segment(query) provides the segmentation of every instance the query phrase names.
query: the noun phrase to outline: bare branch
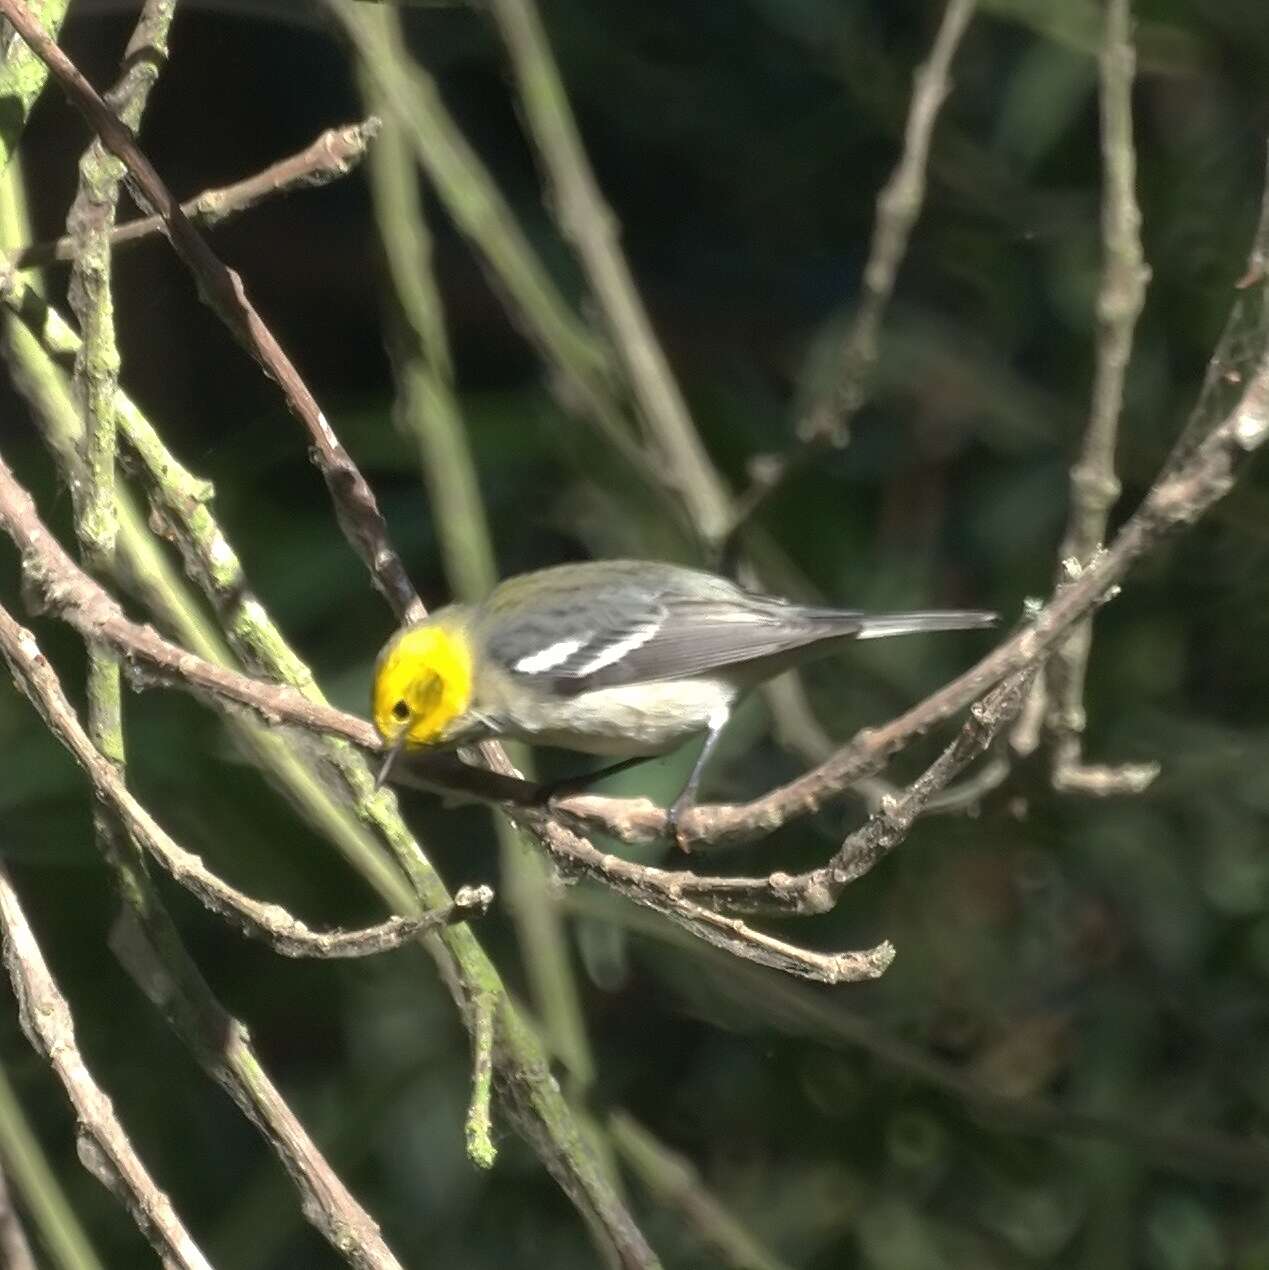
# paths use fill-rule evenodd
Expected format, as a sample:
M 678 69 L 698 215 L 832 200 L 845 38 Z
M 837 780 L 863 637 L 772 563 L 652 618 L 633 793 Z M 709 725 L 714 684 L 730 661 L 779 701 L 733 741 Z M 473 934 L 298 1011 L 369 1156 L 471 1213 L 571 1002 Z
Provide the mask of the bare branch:
M 754 929 L 738 917 L 698 903 L 684 895 L 681 887 L 675 895 L 655 899 L 648 889 L 628 890 L 619 887 L 631 899 L 662 914 L 706 943 L 747 961 L 778 970 L 795 977 L 830 985 L 859 982 L 880 978 L 896 956 L 893 945 L 885 941 L 869 949 L 839 953 L 817 953 Z M 758 909 L 773 909 L 776 905 L 753 905 Z M 682 875 L 686 882 L 698 881 L 689 875 Z
M 834 379 L 828 391 L 818 396 L 796 424 L 797 445 L 786 454 L 764 456 L 752 466 L 750 486 L 738 496 L 723 546 L 724 559 L 734 552 L 736 540 L 770 497 L 824 448 L 845 446 L 851 422 L 871 396 L 873 374 L 878 358 L 878 337 L 912 230 L 924 203 L 926 170 L 933 131 L 950 88 L 950 65 L 975 9 L 976 0 L 949 0 L 929 55 L 915 75 L 900 160 L 878 197 L 875 222 L 858 305 L 839 350 Z
M 564 840 L 548 834 L 544 842 L 564 874 L 592 877 L 636 902 L 663 912 L 707 941 L 745 955 L 741 949 L 718 941 L 692 924 L 699 919 L 701 904 L 717 912 L 795 916 L 825 913 L 834 907 L 843 891 L 904 840 L 918 816 L 959 773 L 985 751 L 1014 718 L 1024 698 L 1026 685 L 1038 670 L 1038 663 L 1012 676 L 975 705 L 958 735 L 928 769 L 900 794 L 887 799 L 863 827 L 848 836 L 827 865 L 797 875 L 777 871 L 762 877 L 707 875 L 635 865 L 618 857 L 597 852 L 583 840 Z M 856 977 L 866 978 L 883 971 L 894 951 L 883 945 L 866 953 L 843 955 L 855 959 Z M 763 962 L 762 955 L 748 955 L 748 959 L 813 978 L 810 965 L 799 970 L 781 960 Z
M 378 130 L 378 120 L 371 116 L 360 123 L 326 129 L 307 148 L 277 161 L 257 173 L 226 186 L 209 189 L 181 203 L 181 210 L 192 223 L 208 229 L 267 200 L 299 189 L 324 186 L 348 174 L 359 165 Z M 74 239 L 69 236 L 20 248 L 12 253 L 11 266 L 20 271 L 75 259 Z M 162 232 L 165 223 L 160 216 L 145 216 L 114 226 L 109 235 L 111 250 L 133 245 Z
M 1110 545 L 1074 582 L 1058 590 L 1034 621 L 956 679 L 883 727 L 864 731 L 825 762 L 794 781 L 753 802 L 736 805 L 699 806 L 686 814 L 678 829 L 686 844 L 740 842 L 767 834 L 793 818 L 813 811 L 860 777 L 878 772 L 889 757 L 912 739 L 961 710 L 1002 679 L 1040 662 L 1074 624 L 1107 599 L 1137 561 L 1172 533 L 1192 524 L 1230 489 L 1246 458 L 1262 444 L 1269 403 L 1269 359 L 1263 359 L 1238 405 L 1195 451 L 1186 463 L 1161 478 Z M 645 802 L 608 800 L 591 796 L 561 800 L 555 808 L 576 823 L 635 841 L 653 840 L 664 833 L 665 814 Z
M 775 938 L 719 911 L 724 905 L 712 903 L 712 884 L 718 879 L 696 879 L 694 875 L 643 866 L 598 851 L 589 840 L 572 832 L 540 807 L 506 808 L 513 820 L 532 833 L 565 877 L 587 876 L 600 881 L 634 902 L 658 912 L 702 940 L 746 960 L 783 971 L 794 976 L 833 984 L 879 977 L 893 959 L 894 949 L 887 943 L 858 952 L 820 954 Z M 483 745 L 482 754 L 491 769 L 465 768 L 479 780 L 491 777 L 510 781 L 515 769 L 500 746 Z M 761 911 L 782 910 L 778 903 L 747 906 Z M 695 894 L 709 902 L 707 907 L 685 891 L 696 882 Z M 734 879 L 723 879 L 724 886 L 730 886 Z
M 27 695 L 51 731 L 68 748 L 90 780 L 97 798 L 112 811 L 133 841 L 212 910 L 283 955 L 294 957 L 339 958 L 371 955 L 397 948 L 422 932 L 468 916 L 487 907 L 493 896 L 486 888 L 475 890 L 445 909 L 418 919 L 398 917 L 365 930 L 314 932 L 280 906 L 257 901 L 234 889 L 205 867 L 200 858 L 180 847 L 157 823 L 128 790 L 115 766 L 95 747 L 79 721 L 56 676 L 31 634 L 0 607 L 0 649 L 20 689 Z
M 198 281 L 200 294 L 282 391 L 288 406 L 310 434 L 311 453 L 329 488 L 341 529 L 368 569 L 375 584 L 400 620 L 414 620 L 423 613 L 402 563 L 389 542 L 386 526 L 371 489 L 337 438 L 301 376 L 249 300 L 240 276 L 221 262 L 181 208 L 131 134 L 53 40 L 46 35 L 21 0 L 0 0 L 0 11 L 47 66 L 107 149 L 125 164 L 134 195 L 162 219 L 172 244 Z
M 195 656 L 159 636 L 153 629 L 128 620 L 119 605 L 96 583 L 78 568 L 39 520 L 29 495 L 18 485 L 6 463 L 0 457 L 0 520 L 22 553 L 29 578 L 38 586 L 50 610 L 65 618 L 83 637 L 105 641 L 159 682 L 193 687 L 255 711 L 265 723 L 277 724 L 285 721 L 349 740 L 373 751 L 382 748 L 378 735 L 368 722 L 309 700 L 295 688 L 249 678 Z
M 1234 284 L 1235 296 L 1231 311 L 1207 367 L 1203 383 L 1187 420 L 1165 463 L 1164 472 L 1170 472 L 1188 462 L 1194 450 L 1241 397 L 1246 382 L 1253 377 L 1269 337 L 1269 144 L 1265 145 L 1265 175 L 1257 224 L 1243 274 Z
M 209 1263 L 182 1224 L 167 1196 L 158 1188 L 134 1150 L 108 1099 L 88 1070 L 79 1051 L 69 1007 L 53 979 L 6 874 L 0 870 L 0 923 L 3 927 L 5 963 L 17 998 L 22 1027 L 33 1047 L 48 1062 L 64 1088 L 75 1111 L 81 1136 L 79 1155 L 86 1168 L 127 1206 L 136 1224 L 166 1264 L 186 1270 L 212 1270 Z
M 1136 166 L 1131 105 L 1135 58 L 1131 32 L 1131 0 L 1106 0 L 1104 40 L 1101 55 L 1101 137 L 1104 179 L 1102 226 L 1104 264 L 1097 304 L 1098 340 L 1090 415 L 1081 453 L 1071 472 L 1071 505 L 1066 533 L 1059 552 L 1060 575 L 1076 577 L 1100 548 L 1120 487 L 1115 470 L 1116 441 L 1122 410 L 1125 377 L 1149 276 L 1140 241 L 1140 214 L 1135 195 Z M 1047 665 L 1045 691 L 1048 703 L 1046 729 L 1052 749 L 1054 786 L 1060 790 L 1099 795 L 1141 792 L 1158 773 L 1158 764 L 1088 767 L 1083 764 L 1082 737 L 1086 722 L 1084 688 L 1093 634 L 1091 616 L 1075 626 Z
M 575 245 L 615 349 L 662 461 L 663 479 L 692 504 L 692 520 L 707 545 L 718 542 L 728 527 L 730 499 L 707 455 L 636 288 L 620 246 L 617 221 L 603 197 L 590 166 L 534 0 L 494 0 L 491 7 L 509 53 L 528 127 L 550 183 L 552 209 L 565 236 Z
M 207 1074 L 220 1085 L 271 1146 L 297 1190 L 303 1214 L 345 1261 L 358 1270 L 403 1270 L 383 1239 L 376 1223 L 348 1191 L 271 1080 L 243 1023 L 225 1011 L 189 956 L 161 903 L 153 902 L 136 908 L 126 908 L 111 933 L 109 946 L 150 1002 L 169 1022 Z
M 87 568 L 106 577 L 116 566 L 118 529 L 116 396 L 122 366 L 115 328 L 110 230 L 114 223 L 124 168 L 94 138 L 80 158 L 78 189 L 66 222 L 76 250 L 67 294 L 84 336 L 74 363 L 70 392 L 82 410 L 84 427 L 80 458 L 81 478 L 71 483 L 76 535 Z M 126 758 L 120 661 L 117 652 L 99 641 L 88 641 L 86 732 L 67 708 L 84 750 L 118 789 L 123 789 Z M 167 59 L 167 40 L 176 0 L 146 0 L 125 50 L 122 73 L 108 95 L 111 108 L 127 128 L 136 132 L 152 90 Z M 121 894 L 136 893 L 131 881 L 145 867 L 143 858 L 118 849 L 119 819 L 108 803 L 98 800 L 93 807 L 93 824 L 99 850 L 115 871 Z M 55 677 L 51 686 L 66 705 Z

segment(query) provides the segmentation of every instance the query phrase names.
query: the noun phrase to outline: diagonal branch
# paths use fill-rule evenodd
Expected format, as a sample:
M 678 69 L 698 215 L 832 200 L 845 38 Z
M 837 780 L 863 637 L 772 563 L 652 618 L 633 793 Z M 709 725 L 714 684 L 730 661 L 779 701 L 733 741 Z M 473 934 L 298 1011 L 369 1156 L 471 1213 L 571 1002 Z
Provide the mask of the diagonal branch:
M 1164 473 L 1110 545 L 1072 583 L 1059 589 L 1029 625 L 963 674 L 885 726 L 863 732 L 827 760 L 798 779 L 749 804 L 701 806 L 686 814 L 678 829 L 684 842 L 742 842 L 768 833 L 797 816 L 810 813 L 855 780 L 878 771 L 890 757 L 915 737 L 960 711 L 1001 680 L 1042 660 L 1071 627 L 1111 595 L 1136 562 L 1170 535 L 1192 524 L 1230 490 L 1246 459 L 1263 443 L 1269 412 L 1269 357 L 1264 354 L 1238 405 L 1179 467 Z M 621 802 L 591 797 L 568 799 L 557 806 L 577 823 L 604 829 L 628 840 L 646 841 L 664 834 L 665 813 L 645 802 Z
M 66 746 L 86 774 L 100 803 L 109 808 L 132 840 L 205 905 L 250 936 L 262 940 L 280 954 L 291 957 L 332 958 L 361 957 L 395 949 L 424 932 L 483 912 L 493 898 L 488 887 L 461 889 L 453 904 L 419 918 L 396 917 L 365 930 L 314 932 L 280 906 L 255 900 L 234 889 L 205 867 L 200 858 L 178 846 L 128 790 L 117 767 L 95 747 L 63 691 L 57 677 L 32 635 L 0 606 L 0 654 L 8 664 L 17 686 L 30 700 L 51 732 Z
M 958 735 L 928 769 L 901 793 L 888 797 L 865 825 L 848 836 L 827 865 L 796 875 L 778 871 L 762 877 L 706 875 L 634 864 L 618 856 L 598 852 L 583 839 L 565 839 L 547 834 L 545 844 L 565 876 L 588 876 L 633 901 L 666 913 L 708 942 L 728 947 L 693 927 L 703 904 L 721 914 L 814 915 L 832 910 L 844 890 L 902 842 L 928 803 L 990 746 L 1016 715 L 1030 681 L 1039 669 L 1038 662 L 1011 677 L 975 705 Z M 893 953 L 886 943 L 866 952 L 842 955 L 841 966 L 853 965 L 855 978 L 868 978 L 882 972 Z M 770 961 L 777 969 L 790 969 L 779 961 Z M 820 976 L 802 971 L 802 977 L 816 978 Z
M 388 539 L 386 525 L 372 491 L 334 433 L 302 377 L 249 300 L 240 276 L 221 262 L 182 209 L 129 131 L 52 39 L 46 35 L 21 0 L 0 0 L 0 11 L 47 66 L 108 151 L 124 163 L 134 195 L 162 219 L 173 246 L 196 278 L 201 296 L 281 390 L 288 406 L 309 433 L 313 457 L 329 488 L 342 531 L 367 568 L 374 583 L 399 619 L 410 620 L 423 614 L 404 567 Z
M 707 545 L 720 541 L 730 521 L 729 497 L 711 463 L 640 298 L 620 245 L 617 221 L 605 201 L 590 166 L 534 0 L 493 0 L 491 7 L 511 60 L 528 127 L 551 186 L 553 209 L 563 233 L 575 245 L 614 348 L 623 365 L 648 430 L 663 460 L 664 479 L 679 489 L 692 505 L 694 525 Z
M 767 456 L 755 465 L 749 487 L 739 495 L 723 546 L 724 559 L 733 554 L 737 539 L 768 500 L 825 448 L 845 446 L 851 422 L 871 397 L 873 373 L 878 359 L 878 338 L 910 236 L 924 201 L 927 164 L 933 130 L 950 89 L 950 65 L 974 12 L 976 0 L 949 0 L 928 58 L 916 71 L 900 159 L 878 198 L 873 233 L 863 274 L 861 298 L 838 351 L 835 374 L 828 391 L 816 397 L 796 425 L 796 445 L 784 455 Z
M 821 953 L 802 948 L 753 928 L 733 913 L 724 913 L 688 898 L 680 887 L 664 897 L 657 897 L 646 887 L 634 889 L 615 887 L 633 901 L 660 913 L 704 942 L 740 958 L 800 978 L 829 985 L 862 982 L 878 978 L 885 973 L 895 956 L 895 949 L 888 940 L 864 950 L 835 953 Z M 769 911 L 774 905 L 753 905 L 754 910 Z M 567 868 L 572 865 L 557 856 L 557 862 Z
M 185 1228 L 165 1193 L 158 1188 L 133 1148 L 108 1099 L 87 1068 L 78 1047 L 71 1012 L 47 966 L 7 875 L 0 871 L 0 926 L 3 930 L 4 958 L 17 1000 L 22 1027 L 33 1047 L 51 1066 L 75 1110 L 80 1134 L 80 1158 L 91 1173 L 126 1205 L 136 1223 L 165 1264 L 182 1270 L 212 1270 L 210 1265 Z
M 378 121 L 373 116 L 359 123 L 326 129 L 303 150 L 276 161 L 257 173 L 226 186 L 209 189 L 181 203 L 181 211 L 193 224 L 210 228 L 269 199 L 302 188 L 321 187 L 350 173 L 362 160 L 377 132 Z M 55 240 L 31 244 L 13 251 L 11 266 L 20 271 L 75 259 L 74 237 L 67 235 Z M 111 250 L 133 245 L 162 233 L 165 221 L 155 214 L 116 225 L 108 232 Z

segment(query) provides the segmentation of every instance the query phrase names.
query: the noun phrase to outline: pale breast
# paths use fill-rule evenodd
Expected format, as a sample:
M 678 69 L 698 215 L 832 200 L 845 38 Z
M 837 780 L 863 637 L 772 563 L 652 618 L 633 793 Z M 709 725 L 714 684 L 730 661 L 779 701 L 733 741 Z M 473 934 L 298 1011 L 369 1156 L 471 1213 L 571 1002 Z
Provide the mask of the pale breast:
M 734 685 L 720 680 L 693 679 L 622 685 L 535 703 L 529 720 L 511 708 L 500 721 L 509 733 L 529 743 L 615 757 L 660 754 L 707 729 L 711 720 L 725 716 L 738 692 Z

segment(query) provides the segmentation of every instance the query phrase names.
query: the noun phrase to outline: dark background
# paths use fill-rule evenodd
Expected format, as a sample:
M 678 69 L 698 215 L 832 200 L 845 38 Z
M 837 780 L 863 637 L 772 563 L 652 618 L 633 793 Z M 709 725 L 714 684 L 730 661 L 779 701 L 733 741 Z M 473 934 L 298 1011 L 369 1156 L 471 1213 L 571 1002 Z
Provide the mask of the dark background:
M 899 956 L 881 983 L 820 991 L 707 953 L 629 907 L 572 891 L 567 900 L 598 1074 L 592 1105 L 625 1108 L 695 1163 L 705 1183 L 790 1265 L 810 1267 L 1142 1266 L 1166 1270 L 1269 1266 L 1269 1217 L 1260 1180 L 1203 1157 L 1201 1138 L 1264 1140 L 1269 1116 L 1269 762 L 1266 468 L 1262 462 L 1203 525 L 1141 566 L 1098 621 L 1088 694 L 1092 759 L 1161 761 L 1164 773 L 1145 797 L 1098 802 L 1052 794 L 1039 768 L 1022 770 L 971 817 L 930 819 L 829 917 L 788 928 L 788 936 L 831 949 L 893 940 Z M 846 447 L 799 477 L 762 517 L 811 594 L 862 607 L 980 604 L 1017 619 L 1025 597 L 1047 594 L 1090 389 L 1100 242 L 1094 6 L 993 2 L 965 37 L 931 159 L 928 196 L 887 322 L 877 392 Z M 916 0 L 710 0 L 631 4 L 552 0 L 542 14 L 640 287 L 716 464 L 740 488 L 751 457 L 786 446 L 793 417 L 851 310 L 879 188 L 896 160 L 913 68 L 925 55 L 942 7 Z M 414 952 L 337 965 L 286 962 L 238 938 L 171 886 L 170 901 L 212 985 L 245 1020 L 283 1089 L 406 1265 L 595 1265 L 582 1224 L 504 1120 L 498 1168 L 484 1176 L 463 1155 L 468 1046 L 446 995 Z M 74 1010 L 84 1050 L 147 1161 L 216 1264 L 243 1270 L 337 1264 L 302 1219 L 272 1155 L 188 1058 L 103 948 L 115 908 L 78 773 L 16 692 L 0 687 L 0 847 Z M 1119 455 L 1126 513 L 1147 489 L 1192 404 L 1244 264 L 1262 188 L 1269 36 L 1263 0 L 1140 4 L 1137 134 L 1144 249 L 1154 272 L 1128 381 Z M 117 259 L 124 382 L 187 465 L 216 482 L 216 509 L 258 592 L 338 704 L 363 711 L 371 663 L 392 622 L 341 537 L 300 431 L 158 239 Z M 363 179 L 265 204 L 213 234 L 375 487 L 416 583 L 430 605 L 448 598 L 412 444 L 392 427 L 384 278 Z M 437 258 L 464 406 L 503 574 L 589 554 L 659 553 L 650 517 L 608 474 L 586 425 L 553 404 L 539 366 L 460 237 L 436 208 Z M 237 179 L 361 113 L 345 53 L 307 6 L 183 4 L 141 141 L 172 188 L 184 194 Z M 215 718 L 176 693 L 127 696 L 131 783 L 167 829 L 227 878 L 318 923 L 374 920 L 371 894 L 228 744 Z M 410 9 L 410 40 L 557 275 L 580 294 L 578 270 L 552 230 L 495 33 L 478 12 Z M 838 739 L 900 711 L 986 650 L 972 634 L 861 649 L 806 674 L 821 724 Z M 0 1021 L 3 1064 L 107 1266 L 146 1264 L 149 1254 L 119 1208 L 76 1162 L 71 1116 L 7 1006 Z M 50 90 L 21 146 L 38 237 L 61 233 L 85 130 Z M 500 880 L 488 817 L 407 795 L 407 811 L 449 882 Z M 709 779 L 716 796 L 750 796 L 799 770 L 755 706 Z M 0 420 L 4 452 L 59 530 L 71 513 L 23 404 L 6 390 Z M 80 4 L 62 42 L 97 85 L 111 81 L 133 18 L 129 5 Z M 795 868 L 823 859 L 862 811 L 849 803 L 756 847 L 735 866 Z M 630 1182 L 633 1209 L 669 1266 L 717 1265 L 677 1217 Z M 1063 1112 L 1039 1127 L 989 1113 L 951 1084 L 968 1077 L 994 1093 L 1045 1099 Z M 512 927 L 498 910 L 479 929 L 509 984 L 526 984 Z M 40 639 L 78 693 L 83 651 L 43 621 Z M 624 786 L 665 793 L 684 768 L 679 755 Z M 18 604 L 14 557 L 2 551 L 0 598 Z M 1163 1151 L 1135 1130 L 1193 1135 Z M 1105 1132 L 1080 1132 L 1084 1112 L 1109 1118 Z M 895 765 L 913 772 L 928 745 Z

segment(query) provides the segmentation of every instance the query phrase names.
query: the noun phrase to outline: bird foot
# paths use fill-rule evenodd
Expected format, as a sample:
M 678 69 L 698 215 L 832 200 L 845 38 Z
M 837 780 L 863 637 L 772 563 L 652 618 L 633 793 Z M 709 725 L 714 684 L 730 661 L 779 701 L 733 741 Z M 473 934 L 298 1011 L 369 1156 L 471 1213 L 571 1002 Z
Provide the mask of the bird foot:
M 681 824 L 682 817 L 695 805 L 694 799 L 680 797 L 668 810 L 666 814 L 665 837 L 685 854 L 691 854 L 692 849 L 690 844 L 683 835 Z

